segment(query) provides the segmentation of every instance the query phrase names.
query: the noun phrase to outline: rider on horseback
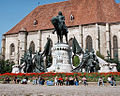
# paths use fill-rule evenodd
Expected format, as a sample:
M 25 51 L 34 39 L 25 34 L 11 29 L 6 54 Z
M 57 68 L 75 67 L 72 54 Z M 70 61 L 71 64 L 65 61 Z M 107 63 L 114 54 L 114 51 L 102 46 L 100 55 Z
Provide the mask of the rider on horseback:
M 65 22 L 65 15 L 64 17 L 61 11 L 60 10 L 57 17 L 59 21 L 59 27 L 60 25 L 62 29 L 65 30 L 66 33 L 68 33 L 68 32 Z
M 67 44 L 68 43 L 67 36 L 68 31 L 67 27 L 65 23 L 65 18 L 62 13 L 63 12 L 59 11 L 58 16 L 52 18 L 51 21 L 55 28 L 53 32 L 53 35 L 55 31 L 56 31 L 58 39 L 58 43 L 64 43 L 63 42 L 63 35 L 65 35 L 66 39 Z M 60 41 L 61 42 L 59 42 L 59 41 Z

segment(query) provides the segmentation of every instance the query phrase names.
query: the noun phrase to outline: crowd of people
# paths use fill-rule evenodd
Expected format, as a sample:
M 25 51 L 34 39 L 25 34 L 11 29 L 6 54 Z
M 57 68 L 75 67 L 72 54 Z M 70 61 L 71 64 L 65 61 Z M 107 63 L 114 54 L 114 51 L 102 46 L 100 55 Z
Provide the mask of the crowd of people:
M 13 81 L 14 81 L 15 84 L 21 84 L 19 83 L 24 84 L 26 84 L 31 81 L 33 85 L 38 85 L 36 84 L 43 85 L 46 83 L 48 85 L 63 86 L 64 85 L 68 86 L 69 85 L 76 85 L 77 86 L 81 83 L 83 83 L 84 86 L 88 85 L 87 79 L 84 75 L 81 79 L 80 81 L 79 79 L 76 75 L 75 77 L 70 76 L 72 77 L 63 77 L 62 79 L 62 76 L 57 77 L 57 76 L 53 79 L 52 77 L 52 80 L 46 80 L 42 77 L 41 76 L 37 77 L 33 76 L 35 77 L 32 77 L 29 81 L 28 77 L 27 77 L 20 79 L 19 77 L 15 76 Z M 116 82 L 114 76 L 109 76 L 107 79 L 108 83 L 112 86 L 116 86 Z M 103 85 L 104 87 L 104 81 L 102 77 L 99 77 L 98 80 L 98 86 Z M 7 77 L 3 80 L 7 83 L 10 83 L 11 79 L 8 77 Z
M 57 76 L 54 78 L 55 79 L 51 81 L 51 80 L 46 81 L 47 82 L 48 82 L 52 82 L 48 84 L 48 83 L 46 84 L 48 85 L 63 86 L 64 85 L 68 86 L 69 85 L 74 85 L 78 86 L 79 84 L 83 84 L 85 86 L 89 85 L 88 84 L 87 79 L 84 75 L 81 79 L 80 81 L 78 78 L 79 77 L 71 77 L 73 76 L 69 77 L 66 77 L 62 78 L 62 76 L 58 77 Z M 39 77 L 38 79 L 34 77 L 33 81 L 33 85 L 37 84 L 44 85 L 45 82 L 45 79 L 41 78 L 43 77 Z M 108 83 L 112 86 L 116 86 L 116 82 L 114 76 L 109 76 L 107 80 L 108 80 Z M 98 80 L 98 86 L 103 85 L 104 87 L 104 81 L 102 77 L 99 77 Z

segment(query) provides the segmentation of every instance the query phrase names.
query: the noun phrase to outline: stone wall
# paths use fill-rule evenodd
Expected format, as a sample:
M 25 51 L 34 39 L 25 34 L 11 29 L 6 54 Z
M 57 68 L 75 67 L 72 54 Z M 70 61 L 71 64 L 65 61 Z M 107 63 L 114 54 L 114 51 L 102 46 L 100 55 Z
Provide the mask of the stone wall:
M 110 24 L 110 26 L 107 24 L 97 24 L 83 25 L 71 27 L 68 28 L 69 33 L 68 34 L 68 41 L 75 36 L 81 46 L 85 51 L 86 47 L 86 40 L 87 36 L 91 36 L 92 37 L 92 41 L 93 47 L 95 51 L 100 51 L 102 55 L 107 56 L 107 50 L 109 50 L 109 32 L 110 34 L 111 44 L 112 56 L 113 58 L 113 37 L 115 34 L 118 38 L 118 47 L 119 49 L 118 54 L 120 54 L 120 28 L 120 24 L 116 23 L 118 24 Z M 33 41 L 35 45 L 35 51 L 39 51 L 39 50 L 43 51 L 44 49 L 44 47 L 47 41 L 47 37 L 50 37 L 52 39 L 53 43 L 53 46 L 56 42 L 57 44 L 57 37 L 56 33 L 54 34 L 52 34 L 53 30 L 52 29 L 50 30 L 44 30 L 38 31 L 28 32 L 28 34 L 23 33 L 7 35 L 5 37 L 5 60 L 10 59 L 16 62 L 17 64 L 18 58 L 20 58 L 22 55 L 19 54 L 23 54 L 25 50 L 29 48 L 31 42 Z M 10 53 L 10 46 L 13 42 L 15 46 L 15 51 L 14 56 L 11 56 Z M 65 36 L 64 38 L 64 43 L 65 41 Z M 120 60 L 120 55 L 119 58 Z
M 115 23 L 117 24 L 111 24 L 110 26 L 111 38 L 111 42 L 112 54 L 112 58 L 113 56 L 113 36 L 117 36 L 118 46 L 118 56 L 120 61 L 120 23 Z
M 99 25 L 100 39 L 99 37 L 100 43 L 100 53 L 105 56 L 107 56 L 106 47 L 106 26 L 101 24 L 102 25 Z
M 15 62 L 16 63 L 17 63 L 17 59 L 18 55 L 17 56 L 18 52 L 18 34 L 13 34 L 11 35 L 7 35 L 6 37 L 5 50 L 6 48 L 5 53 L 5 60 L 9 59 Z M 13 43 L 15 47 L 15 51 L 13 55 L 10 55 L 10 45 Z
M 39 46 L 38 38 L 39 36 L 38 31 L 34 31 L 36 32 L 28 32 L 27 39 L 27 49 L 29 49 L 31 41 L 32 42 L 33 41 L 35 45 L 35 51 L 38 51 L 38 44 Z

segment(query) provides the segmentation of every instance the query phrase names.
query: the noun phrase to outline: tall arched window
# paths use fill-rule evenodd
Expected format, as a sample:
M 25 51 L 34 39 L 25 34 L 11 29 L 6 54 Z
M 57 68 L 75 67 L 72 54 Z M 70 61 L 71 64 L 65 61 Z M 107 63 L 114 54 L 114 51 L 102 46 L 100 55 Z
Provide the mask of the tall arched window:
M 113 36 L 113 56 L 114 58 L 118 58 L 118 43 L 117 36 Z
M 10 55 L 14 55 L 15 49 L 15 47 L 13 43 L 10 45 Z
M 36 53 L 35 52 L 35 45 L 33 41 L 31 41 L 29 49 L 30 47 L 32 51 L 32 54 Z
M 88 51 L 92 51 L 93 47 L 92 46 L 92 37 L 91 36 L 87 36 L 86 41 L 86 49 L 88 49 Z

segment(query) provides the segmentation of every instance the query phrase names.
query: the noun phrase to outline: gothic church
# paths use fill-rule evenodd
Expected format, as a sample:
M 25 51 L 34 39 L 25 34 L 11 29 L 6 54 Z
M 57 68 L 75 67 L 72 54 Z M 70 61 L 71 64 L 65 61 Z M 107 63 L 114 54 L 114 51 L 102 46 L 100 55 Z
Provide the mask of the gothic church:
M 69 31 L 68 36 L 69 40 L 69 44 L 75 35 L 77 40 L 81 46 L 84 50 L 87 49 L 91 52 L 92 48 L 96 51 L 95 52 L 99 51 L 102 55 L 107 56 L 107 51 L 109 51 L 112 58 L 118 58 L 120 61 L 120 8 L 119 4 L 116 3 L 115 0 L 69 0 L 67 1 L 50 4 L 42 5 L 37 7 L 15 26 L 10 30 L 4 34 L 3 33 L 2 46 L 2 54 L 6 60 L 8 59 L 15 62 L 17 64 L 19 64 L 20 59 L 24 52 L 31 47 L 33 53 L 37 51 L 43 51 L 45 44 L 47 40 L 47 36 L 51 38 L 54 45 L 57 41 L 57 36 L 51 33 L 54 29 L 53 30 L 53 25 L 51 24 L 50 19 L 58 14 L 59 11 L 62 11 L 63 15 L 64 15 L 66 20 L 65 21 Z

